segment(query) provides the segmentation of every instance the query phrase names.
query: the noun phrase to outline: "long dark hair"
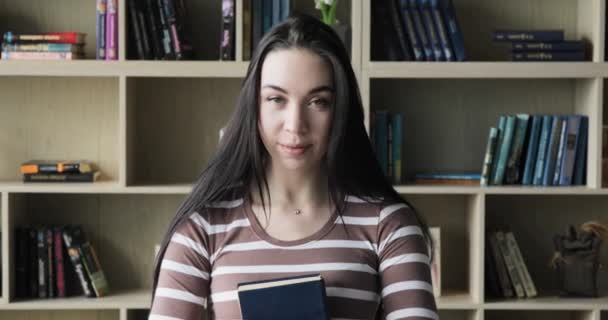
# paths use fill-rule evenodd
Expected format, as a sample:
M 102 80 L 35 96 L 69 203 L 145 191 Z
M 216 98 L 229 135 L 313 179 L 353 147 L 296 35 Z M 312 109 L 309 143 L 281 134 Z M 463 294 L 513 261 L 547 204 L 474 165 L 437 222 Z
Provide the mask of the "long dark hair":
M 268 185 L 265 174 L 265 163 L 269 156 L 261 140 L 258 129 L 260 77 L 262 65 L 268 53 L 277 50 L 293 48 L 307 49 L 319 55 L 326 60 L 333 69 L 335 99 L 327 153 L 324 158 L 328 174 L 327 179 L 330 200 L 335 204 L 340 215 L 345 204 L 344 200 L 346 195 L 388 203 L 404 203 L 414 208 L 393 189 L 391 182 L 385 176 L 376 158 L 364 125 L 364 113 L 356 78 L 350 63 L 350 58 L 342 42 L 333 29 L 312 16 L 297 14 L 272 28 L 261 40 L 253 54 L 239 94 L 236 109 L 226 126 L 221 142 L 206 168 L 200 175 L 191 192 L 178 209 L 163 240 L 155 262 L 153 296 L 156 289 L 162 258 L 175 229 L 193 212 L 202 210 L 212 202 L 234 198 L 235 194 L 241 194 L 251 186 L 256 186 L 264 207 L 263 190 L 268 194 Z M 432 246 L 427 225 L 423 219 L 413 210 L 422 228 L 427 242 Z

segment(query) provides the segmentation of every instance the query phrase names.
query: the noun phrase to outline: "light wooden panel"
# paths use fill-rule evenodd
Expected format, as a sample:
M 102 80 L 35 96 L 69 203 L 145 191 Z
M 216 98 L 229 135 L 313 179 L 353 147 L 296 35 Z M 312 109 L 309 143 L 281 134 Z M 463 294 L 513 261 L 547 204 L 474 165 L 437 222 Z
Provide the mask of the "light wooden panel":
M 505 320 L 509 319 L 534 320 L 593 320 L 593 311 L 539 311 L 535 310 L 531 311 L 515 311 L 493 310 L 485 311 L 485 320 Z
M 498 227 L 508 227 L 513 231 L 521 250 L 528 269 L 540 295 L 555 295 L 557 288 L 554 270 L 547 266 L 555 249 L 552 242 L 554 234 L 564 234 L 570 224 L 578 228 L 583 223 L 592 219 L 606 224 L 606 209 L 608 205 L 608 197 L 604 196 L 522 196 L 488 196 L 486 200 L 486 221 L 488 230 Z M 608 271 L 603 267 L 598 274 L 598 285 L 604 297 L 608 292 Z M 605 249 L 601 251 L 601 261 L 606 261 L 608 253 Z
M 499 79 L 491 80 L 399 80 L 377 79 L 371 81 L 371 110 L 384 109 L 403 113 L 403 167 L 404 177 L 409 178 L 417 171 L 464 171 L 479 172 L 485 150 L 489 128 L 497 125 L 499 117 L 504 114 L 527 113 L 567 114 L 574 113 L 576 82 L 581 80 L 558 79 L 554 80 L 528 80 L 524 81 Z
M 118 152 L 117 148 L 118 138 L 118 79 L 106 78 L 33 77 L 9 77 L 0 79 L 0 95 L 3 99 L 0 103 L 0 174 L 0 180 L 7 181 L 23 180 L 18 168 L 21 163 L 33 159 L 88 159 L 98 165 L 102 172 L 102 180 L 114 180 L 118 178 Z
M 241 79 L 157 79 L 139 78 L 136 83 L 135 140 L 135 160 L 134 169 L 137 183 L 147 184 L 152 183 L 189 183 L 194 181 L 207 164 L 216 147 L 219 136 L 219 129 L 226 124 L 235 107 Z
M 80 0 L 53 0 L 52 5 L 43 4 L 38 0 L 22 0 L 18 1 L 6 0 L 0 0 L 0 35 L 7 31 L 18 32 L 37 32 L 70 31 L 83 32 L 87 34 L 85 41 L 85 54 L 87 59 L 95 59 L 96 41 L 95 27 L 96 25 L 96 14 L 95 1 L 91 0 L 84 1 Z
M 9 311 L 0 311 L 0 320 L 119 320 L 119 310 L 80 310 L 76 311 L 68 310 L 62 310 L 52 311 L 46 310 L 24 311 Z
M 24 201 L 28 204 L 25 209 L 15 209 L 13 215 L 21 219 L 17 225 L 41 224 L 48 225 L 81 224 L 86 236 L 91 242 L 99 256 L 100 261 L 112 292 L 116 293 L 151 287 L 154 253 L 154 244 L 160 243 L 180 203 L 184 197 L 180 195 L 108 195 L 74 194 L 27 194 Z
M 443 320 L 477 320 L 476 316 L 477 312 L 472 310 L 439 310 L 438 315 L 439 313 L 439 318 Z

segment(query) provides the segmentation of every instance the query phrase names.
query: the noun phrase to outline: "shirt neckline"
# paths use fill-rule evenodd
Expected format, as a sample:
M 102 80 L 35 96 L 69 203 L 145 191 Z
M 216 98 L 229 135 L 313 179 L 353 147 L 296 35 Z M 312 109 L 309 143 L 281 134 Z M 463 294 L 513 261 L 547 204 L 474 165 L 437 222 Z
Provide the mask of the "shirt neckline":
M 255 234 L 263 240 L 275 245 L 282 246 L 295 246 L 304 244 L 322 238 L 334 228 L 338 214 L 337 209 L 334 209 L 333 213 L 322 227 L 312 234 L 303 238 L 294 240 L 281 240 L 271 236 L 263 228 L 252 209 L 252 204 L 249 197 L 245 195 L 243 203 L 245 214 Z

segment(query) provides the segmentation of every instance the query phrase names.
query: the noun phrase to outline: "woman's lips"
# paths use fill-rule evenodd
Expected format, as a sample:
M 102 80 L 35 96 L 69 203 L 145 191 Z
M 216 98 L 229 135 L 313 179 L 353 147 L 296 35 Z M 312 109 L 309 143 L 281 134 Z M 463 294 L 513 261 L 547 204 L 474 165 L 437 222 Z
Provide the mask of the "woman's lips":
M 311 145 L 287 145 L 279 144 L 280 149 L 285 153 L 291 156 L 299 156 L 303 154 L 309 147 Z

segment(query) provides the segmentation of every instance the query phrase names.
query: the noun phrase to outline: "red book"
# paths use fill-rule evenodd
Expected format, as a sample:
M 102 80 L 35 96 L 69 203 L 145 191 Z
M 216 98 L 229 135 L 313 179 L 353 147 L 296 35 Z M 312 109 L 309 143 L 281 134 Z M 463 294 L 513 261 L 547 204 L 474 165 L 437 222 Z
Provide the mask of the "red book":
M 57 297 L 66 297 L 65 279 L 64 268 L 64 256 L 63 252 L 62 229 L 58 227 L 54 229 L 54 246 L 56 269 L 56 277 Z
M 85 33 L 73 32 L 46 32 L 26 34 L 24 33 L 14 33 L 9 31 L 4 34 L 4 43 L 25 42 L 40 42 L 63 43 L 69 43 L 80 44 L 84 43 L 86 35 Z

